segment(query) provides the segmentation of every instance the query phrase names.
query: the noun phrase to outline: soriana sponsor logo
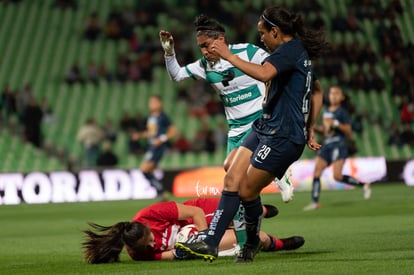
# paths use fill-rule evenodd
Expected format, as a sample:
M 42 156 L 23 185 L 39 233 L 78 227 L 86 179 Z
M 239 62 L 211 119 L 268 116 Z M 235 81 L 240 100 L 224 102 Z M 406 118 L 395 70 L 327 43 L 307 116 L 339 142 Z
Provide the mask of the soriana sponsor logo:
M 201 168 L 193 170 L 181 172 L 175 177 L 172 190 L 174 195 L 178 197 L 199 197 L 216 196 L 220 196 L 223 188 L 223 182 L 225 174 L 223 167 L 208 167 L 206 168 Z M 274 184 L 269 184 L 261 193 L 274 193 L 278 192 L 278 188 Z

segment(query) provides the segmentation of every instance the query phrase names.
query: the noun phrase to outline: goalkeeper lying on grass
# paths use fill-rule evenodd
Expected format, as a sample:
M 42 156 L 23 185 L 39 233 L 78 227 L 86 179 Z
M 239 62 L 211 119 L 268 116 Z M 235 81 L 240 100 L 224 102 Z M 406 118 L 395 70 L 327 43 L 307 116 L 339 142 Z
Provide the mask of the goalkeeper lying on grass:
M 92 228 L 84 231 L 86 235 L 83 242 L 84 256 L 85 261 L 93 264 L 113 262 L 119 262 L 121 252 L 124 246 L 130 257 L 134 260 L 162 260 L 187 259 L 184 255 L 180 255 L 179 251 L 175 251 L 174 246 L 178 234 L 181 228 L 189 224 L 194 224 L 197 230 L 206 230 L 213 216 L 213 212 L 216 208 L 219 198 L 197 198 L 181 203 L 177 203 L 172 201 L 156 203 L 138 211 L 130 222 L 120 222 L 110 226 L 105 226 L 89 223 Z M 263 251 L 276 251 L 297 249 L 305 243 L 303 237 L 295 236 L 283 239 L 279 239 L 272 235 L 261 231 L 260 238 L 263 244 Z M 239 250 L 235 233 L 230 225 L 219 245 L 220 256 L 234 256 Z M 277 215 L 278 211 L 276 207 L 269 205 L 264 205 L 264 217 L 269 218 Z

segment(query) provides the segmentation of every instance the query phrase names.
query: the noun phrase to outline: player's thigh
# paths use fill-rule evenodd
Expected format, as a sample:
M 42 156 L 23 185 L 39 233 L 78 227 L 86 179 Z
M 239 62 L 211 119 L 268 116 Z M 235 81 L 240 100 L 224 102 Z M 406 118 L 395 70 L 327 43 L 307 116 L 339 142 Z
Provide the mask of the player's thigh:
M 247 170 L 250 164 L 251 151 L 243 146 L 238 149 L 230 166 L 224 178 L 224 191 L 230 191 L 235 192 L 239 190 L 240 183 L 246 179 Z

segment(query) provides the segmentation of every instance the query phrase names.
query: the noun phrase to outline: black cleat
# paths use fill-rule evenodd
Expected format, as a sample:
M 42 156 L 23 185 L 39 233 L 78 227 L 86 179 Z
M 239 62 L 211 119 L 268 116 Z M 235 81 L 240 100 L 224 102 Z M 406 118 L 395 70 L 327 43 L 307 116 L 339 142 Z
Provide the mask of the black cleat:
M 293 250 L 299 248 L 304 245 L 305 241 L 303 237 L 299 236 L 294 236 L 292 237 L 279 239 L 283 242 L 283 246 L 281 250 Z
M 244 263 L 253 262 L 253 260 L 256 254 L 260 251 L 262 247 L 262 243 L 260 241 L 258 245 L 247 244 L 249 243 L 244 244 L 243 248 L 242 249 L 239 253 L 235 260 L 236 263 Z
M 207 244 L 203 241 L 198 241 L 200 242 L 186 243 L 179 242 L 175 244 L 175 248 L 190 256 L 194 256 L 196 258 L 200 258 L 205 260 L 209 260 L 211 262 L 215 260 L 218 256 L 218 248 L 216 247 L 211 246 Z
M 264 218 L 270 218 L 278 215 L 279 211 L 278 210 L 275 206 L 267 204 L 263 204 L 263 206 L 265 209 Z

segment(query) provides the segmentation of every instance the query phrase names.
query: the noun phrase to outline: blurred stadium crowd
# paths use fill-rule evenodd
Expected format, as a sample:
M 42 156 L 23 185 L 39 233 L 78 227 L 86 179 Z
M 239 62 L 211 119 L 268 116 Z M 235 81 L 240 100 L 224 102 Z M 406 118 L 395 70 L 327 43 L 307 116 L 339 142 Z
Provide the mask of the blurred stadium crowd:
M 315 28 L 324 28 L 332 44 L 332 52 L 316 64 L 316 71 L 326 89 L 330 85 L 337 84 L 343 87 L 346 93 L 350 94 L 354 104 L 353 125 L 360 152 L 364 154 L 363 134 L 367 127 L 376 125 L 381 131 L 383 146 L 410 147 L 409 152 L 414 152 L 414 75 L 414 55 L 412 26 L 414 21 L 409 21 L 403 26 L 404 19 L 414 15 L 414 4 L 408 0 L 323 0 L 291 1 L 285 0 L 277 2 L 305 15 Z M 201 13 L 216 19 L 225 25 L 232 43 L 252 42 L 262 47 L 256 31 L 256 24 L 262 10 L 276 1 L 259 1 L 157 0 L 147 1 L 137 0 L 133 1 L 104 1 L 112 4 L 104 6 L 98 1 L 88 1 L 88 14 L 82 19 L 81 28 L 68 27 L 81 43 L 121 45 L 113 56 L 84 58 L 80 63 L 76 57 L 62 75 L 57 76 L 60 85 L 66 85 L 68 90 L 87 85 L 89 89 L 122 89 L 122 85 L 136 85 L 158 81 L 156 73 L 164 70 L 163 52 L 159 44 L 158 29 L 171 30 L 176 42 L 177 58 L 183 66 L 201 57 L 195 43 L 192 21 Z M 2 90 L 0 102 L 2 129 L 7 129 L 38 148 L 58 158 L 64 167 L 82 168 L 82 154 L 77 148 L 76 155 L 68 144 L 62 145 L 43 129 L 62 117 L 54 115 L 58 106 L 46 96 L 41 96 L 33 89 L 30 82 L 10 85 L 6 78 L 0 83 Z M 200 153 L 214 154 L 221 149 L 219 156 L 212 161 L 223 160 L 223 149 L 226 143 L 226 128 L 221 105 L 211 88 L 203 82 L 191 82 L 181 85 L 173 85 L 176 100 L 188 106 L 187 116 L 193 117 L 199 122 L 192 133 L 182 129 L 179 138 L 171 143 L 171 150 L 177 154 Z M 143 130 L 144 126 L 145 109 L 125 110 L 119 105 L 120 117 L 108 113 L 98 118 L 88 114 L 88 122 L 94 120 L 99 137 L 95 141 L 114 153 L 121 161 L 114 163 L 123 167 L 134 166 L 138 162 L 125 160 L 127 156 L 138 159 L 142 156 L 146 141 L 132 139 L 129 133 L 133 130 Z M 51 0 L 41 8 L 56 11 L 62 10 L 76 14 L 85 9 L 86 2 L 77 0 Z M 373 112 L 369 107 L 372 96 L 391 102 L 392 109 Z M 42 1 L 14 0 L 2 0 L 0 8 L 6 10 L 7 5 L 29 6 Z M 75 133 L 84 126 L 85 120 L 76 122 L 77 128 L 68 139 L 79 144 Z M 367 106 L 361 106 L 360 97 L 368 100 Z M 113 150 L 111 144 L 124 142 Z M 127 137 L 119 141 L 120 134 Z M 180 120 L 178 116 L 173 116 L 173 120 Z M 219 121 L 212 125 L 210 120 Z

